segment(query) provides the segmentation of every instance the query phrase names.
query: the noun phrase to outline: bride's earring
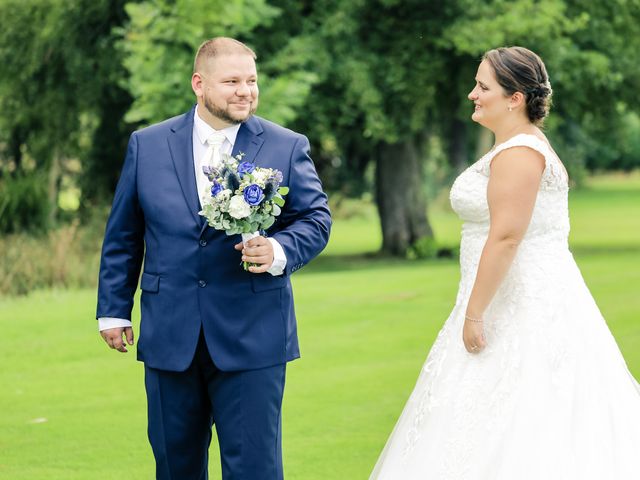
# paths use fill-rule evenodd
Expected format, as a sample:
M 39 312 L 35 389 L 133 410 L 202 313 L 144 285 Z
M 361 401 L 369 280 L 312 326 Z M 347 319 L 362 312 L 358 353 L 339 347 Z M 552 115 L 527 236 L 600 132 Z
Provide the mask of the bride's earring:
M 511 112 L 512 111 L 512 107 L 510 107 L 512 106 L 508 107 L 508 111 Z

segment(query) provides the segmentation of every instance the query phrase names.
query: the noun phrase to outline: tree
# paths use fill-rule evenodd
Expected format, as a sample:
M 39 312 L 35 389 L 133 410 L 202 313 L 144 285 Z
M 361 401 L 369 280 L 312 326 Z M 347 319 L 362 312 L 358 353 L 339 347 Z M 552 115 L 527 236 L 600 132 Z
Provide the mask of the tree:
M 228 36 L 236 38 L 255 48 L 258 52 L 271 24 L 280 14 L 280 9 L 270 5 L 264 0 L 257 0 L 249 4 L 241 0 L 158 0 L 127 4 L 126 8 L 132 22 L 121 32 L 122 39 L 119 44 L 129 75 L 124 84 L 135 100 L 126 117 L 128 121 L 147 124 L 179 114 L 189 109 L 195 100 L 190 84 L 194 54 L 204 40 L 217 36 Z M 288 45 L 285 41 L 265 64 L 258 63 L 261 93 L 260 113 L 277 122 L 286 123 L 296 116 L 305 99 L 315 78 L 314 74 L 301 70 L 291 69 L 292 59 L 283 53 Z
M 112 0 L 106 3 L 99 16 L 94 15 L 88 19 L 87 29 L 91 32 L 89 37 L 93 45 L 87 53 L 93 66 L 95 79 L 100 79 L 93 82 L 92 95 L 88 105 L 93 128 L 87 142 L 82 145 L 79 154 L 83 165 L 77 181 L 81 190 L 83 213 L 89 208 L 109 201 L 118 181 L 121 164 L 129 136 L 137 124 L 125 121 L 125 114 L 130 108 L 133 100 L 129 92 L 121 85 L 126 81 L 127 75 L 121 52 L 115 46 L 120 37 L 116 33 L 127 23 L 128 17 L 125 11 L 126 0 Z
M 345 159 L 345 170 L 361 175 L 369 161 L 376 165 L 375 185 L 376 199 L 383 232 L 383 252 L 403 256 L 411 246 L 434 236 L 426 216 L 426 197 L 423 190 L 422 158 L 432 131 L 428 117 L 437 94 L 433 86 L 439 67 L 438 60 L 430 53 L 441 29 L 441 19 L 446 13 L 441 4 L 426 6 L 420 1 L 397 1 L 375 2 L 361 0 L 352 2 L 314 1 L 314 11 L 307 27 L 307 34 L 314 39 L 316 59 L 310 59 L 308 68 L 318 72 L 322 81 L 315 89 L 307 104 L 310 115 L 299 119 L 320 144 L 336 145 L 339 156 Z
M 549 71 L 554 92 L 554 106 L 548 130 L 560 155 L 568 164 L 569 169 L 578 176 L 581 165 L 615 166 L 615 161 L 625 149 L 634 149 L 631 145 L 621 148 L 619 132 L 624 129 L 621 125 L 628 111 L 638 111 L 640 103 L 636 94 L 640 85 L 640 66 L 633 60 L 640 46 L 640 1 L 610 2 L 602 0 L 589 2 L 574 0 L 520 0 L 513 2 L 494 0 L 483 2 L 460 0 L 460 5 L 467 14 L 450 25 L 445 36 L 446 41 L 457 54 L 477 56 L 488 49 L 498 46 L 515 44 L 527 47 L 541 55 Z M 632 117 L 626 117 L 629 125 Z
M 59 186 L 65 170 L 72 164 L 71 160 L 82 156 L 97 125 L 110 119 L 95 117 L 105 112 L 100 107 L 108 103 L 102 96 L 113 83 L 112 53 L 109 42 L 112 26 L 123 20 L 117 14 L 121 1 L 113 0 L 67 2 L 60 0 L 46 0 L 35 2 L 9 0 L 0 4 L 0 16 L 3 20 L 0 36 L 0 61 L 3 65 L 0 81 L 0 129 L 3 133 L 4 148 L 1 157 L 0 170 L 5 189 L 14 193 L 1 199 L 3 217 L 0 228 L 5 231 L 34 227 L 45 228 L 56 222 Z
M 632 168 L 640 163 L 637 146 L 640 65 L 635 59 L 640 48 L 640 1 L 574 0 L 462 0 L 425 2 L 418 0 L 254 0 L 149 0 L 141 2 L 120 0 L 32 1 L 6 0 L 0 4 L 0 184 L 0 232 L 54 224 L 60 181 L 71 178 L 81 186 L 84 205 L 92 205 L 110 196 L 114 188 L 129 132 L 135 127 L 182 113 L 195 102 L 189 84 L 194 53 L 202 40 L 218 35 L 235 36 L 257 50 L 261 90 L 260 114 L 309 135 L 315 161 L 328 189 L 348 196 L 374 190 L 383 232 L 383 252 L 403 256 L 417 244 L 430 246 L 434 238 L 426 213 L 424 161 L 447 155 L 451 170 L 461 170 L 477 152 L 481 129 L 470 121 L 470 102 L 466 99 L 481 53 L 497 46 L 519 44 L 538 52 L 547 63 L 554 91 L 554 109 L 546 130 L 574 176 L 582 168 Z
M 551 73 L 556 99 L 555 111 L 549 123 L 549 132 L 563 157 L 570 161 L 577 156 L 607 158 L 607 164 L 612 164 L 613 155 L 603 156 L 604 151 L 636 151 L 631 141 L 624 150 L 599 134 L 597 142 L 578 151 L 573 147 L 603 127 L 608 127 L 629 108 L 637 110 L 638 64 L 632 60 L 640 46 L 638 1 L 619 2 L 613 7 L 603 0 L 589 3 L 560 0 L 506 0 L 435 2 L 384 0 L 362 0 L 347 2 L 326 0 L 313 2 L 313 10 L 306 22 L 305 34 L 313 39 L 315 59 L 308 59 L 308 69 L 318 72 L 320 80 L 304 109 L 311 114 L 296 119 L 301 130 L 310 132 L 316 148 L 330 147 L 331 155 L 318 155 L 321 159 L 332 156 L 343 159 L 339 180 L 351 176 L 362 177 L 368 163 L 376 162 L 376 198 L 383 231 L 383 252 L 404 256 L 414 243 L 433 237 L 425 212 L 423 162 L 429 154 L 430 140 L 437 136 L 455 171 L 462 169 L 476 152 L 480 129 L 470 121 L 471 107 L 467 98 L 481 54 L 494 47 L 517 44 L 528 47 L 542 55 Z M 627 116 L 625 125 L 633 131 L 633 116 Z

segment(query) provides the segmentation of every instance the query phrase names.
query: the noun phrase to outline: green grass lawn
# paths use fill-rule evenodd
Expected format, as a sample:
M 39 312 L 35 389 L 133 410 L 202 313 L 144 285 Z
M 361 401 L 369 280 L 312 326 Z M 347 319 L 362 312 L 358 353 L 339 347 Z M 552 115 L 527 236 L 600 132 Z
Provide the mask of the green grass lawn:
M 289 364 L 284 409 L 284 449 L 286 478 L 291 480 L 366 479 L 408 395 L 437 332 L 453 307 L 458 279 L 457 260 L 409 262 L 369 258 L 361 253 L 375 251 L 381 241 L 374 212 L 364 205 L 361 217 L 335 222 L 331 243 L 322 258 L 293 277 L 303 358 Z M 153 479 L 153 459 L 146 438 L 146 412 L 142 365 L 135 361 L 135 350 L 124 356 L 108 350 L 96 332 L 94 290 L 37 292 L 27 297 L 0 300 L 0 479 Z M 572 245 L 577 261 L 636 378 L 640 378 L 640 175 L 627 177 L 606 176 L 592 180 L 586 189 L 571 193 Z M 433 202 L 431 217 L 438 239 L 447 246 L 457 242 L 459 223 L 446 207 L 445 195 Z M 216 446 L 212 447 L 211 478 L 219 478 Z

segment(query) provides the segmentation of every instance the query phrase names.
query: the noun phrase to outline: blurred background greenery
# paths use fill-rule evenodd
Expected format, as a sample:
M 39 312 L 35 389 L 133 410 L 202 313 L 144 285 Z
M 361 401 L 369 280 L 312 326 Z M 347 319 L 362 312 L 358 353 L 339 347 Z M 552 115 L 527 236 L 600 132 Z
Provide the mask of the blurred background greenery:
M 0 479 L 152 478 L 153 462 L 145 437 L 145 406 L 141 367 L 129 356 L 115 356 L 102 345 L 94 324 L 95 289 L 102 233 L 131 131 L 188 110 L 194 101 L 189 82 L 194 51 L 204 39 L 219 35 L 237 37 L 257 51 L 261 93 L 259 114 L 307 135 L 336 220 L 328 248 L 318 259 L 293 277 L 304 359 L 289 366 L 284 419 L 286 477 L 305 480 L 366 478 L 412 387 L 426 353 L 453 304 L 458 277 L 456 257 L 460 223 L 448 206 L 448 187 L 456 175 L 491 146 L 492 137 L 470 121 L 471 105 L 467 98 L 482 52 L 501 45 L 523 45 L 542 55 L 551 76 L 554 106 L 545 131 L 571 173 L 571 247 L 636 379 L 640 374 L 640 327 L 638 323 L 640 262 L 640 0 L 350 0 L 147 0 L 0 0 L 0 313 L 2 365 L 0 381 Z
M 542 56 L 549 70 L 554 93 L 554 108 L 546 130 L 577 186 L 593 171 L 632 170 L 640 165 L 640 0 L 482 0 L 350 0 L 147 0 L 1 0 L 0 7 L 0 231 L 4 254 L 0 269 L 0 293 L 23 293 L 46 286 L 86 286 L 95 284 L 96 253 L 128 139 L 133 130 L 188 110 L 195 101 L 189 83 L 194 52 L 204 39 L 220 35 L 234 36 L 257 51 L 261 90 L 260 114 L 309 136 L 313 156 L 337 216 L 356 214 L 361 200 L 375 205 L 380 233 L 379 253 L 405 258 L 428 257 L 451 253 L 434 232 L 428 206 L 456 174 L 491 146 L 491 135 L 470 121 L 471 103 L 467 98 L 481 53 L 496 46 L 517 44 L 531 48 Z M 30 259 L 35 237 L 51 254 Z

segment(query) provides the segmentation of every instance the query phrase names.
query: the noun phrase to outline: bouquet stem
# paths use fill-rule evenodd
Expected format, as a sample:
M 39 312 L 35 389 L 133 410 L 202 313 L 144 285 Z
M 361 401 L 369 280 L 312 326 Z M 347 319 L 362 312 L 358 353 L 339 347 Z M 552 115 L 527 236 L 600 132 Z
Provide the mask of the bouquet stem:
M 251 233 L 242 233 L 241 235 L 243 244 L 246 246 L 247 242 L 252 239 L 257 237 L 261 235 L 258 231 Z M 249 267 L 252 266 L 257 266 L 257 264 L 251 263 L 244 261 L 246 262 L 242 262 L 244 270 L 248 271 Z

